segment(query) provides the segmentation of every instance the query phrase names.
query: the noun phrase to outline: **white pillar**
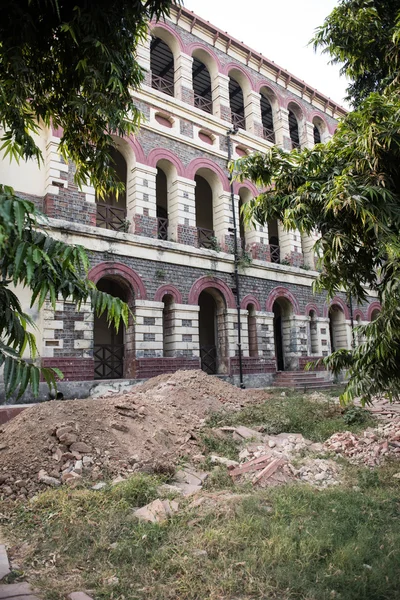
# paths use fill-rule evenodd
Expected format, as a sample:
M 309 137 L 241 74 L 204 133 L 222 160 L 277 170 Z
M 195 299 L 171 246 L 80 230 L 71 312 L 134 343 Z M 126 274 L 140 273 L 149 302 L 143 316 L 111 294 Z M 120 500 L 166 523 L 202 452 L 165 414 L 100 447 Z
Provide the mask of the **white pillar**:
M 146 165 L 137 164 L 128 175 L 127 196 L 127 218 L 130 222 L 130 231 L 140 235 L 146 235 L 150 237 L 156 237 L 157 233 L 156 208 L 156 177 L 157 169 Z
M 231 122 L 231 113 L 229 97 L 229 77 L 220 73 L 219 73 L 212 79 L 212 87 L 213 91 L 212 95 L 213 99 L 213 112 L 215 116 L 220 117 L 223 121 Z
M 291 151 L 291 144 L 289 128 L 289 122 L 288 117 L 289 113 L 287 109 L 280 107 L 277 113 L 277 118 L 274 124 L 275 128 L 275 135 L 276 145 Z
M 192 75 L 193 59 L 191 56 L 181 53 L 175 59 L 175 75 L 174 79 L 175 93 L 175 97 L 192 105 L 194 101 L 193 92 L 193 73 Z
M 263 131 L 261 111 L 261 95 L 258 93 L 252 90 L 247 95 L 245 99 L 245 110 L 246 126 L 246 130 L 260 137 L 263 137 Z
M 172 183 L 169 190 L 168 205 L 168 229 L 169 237 L 172 241 L 195 246 L 197 242 L 196 215 L 195 196 L 195 189 L 196 185 L 195 181 L 181 177 L 177 177 Z
M 164 303 L 137 299 L 135 302 L 135 336 L 136 358 L 151 357 L 163 357 L 163 313 Z

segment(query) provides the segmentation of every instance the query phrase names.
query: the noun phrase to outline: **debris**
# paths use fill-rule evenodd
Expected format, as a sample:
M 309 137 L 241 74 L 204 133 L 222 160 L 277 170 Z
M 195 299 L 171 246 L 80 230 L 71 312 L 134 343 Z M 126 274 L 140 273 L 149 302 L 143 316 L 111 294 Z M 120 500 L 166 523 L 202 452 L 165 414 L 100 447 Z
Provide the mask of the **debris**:
M 234 460 L 229 459 L 215 455 L 211 455 L 210 458 L 211 463 L 224 465 L 229 468 L 233 468 L 239 465 L 240 463 Z
M 93 599 L 84 592 L 80 591 L 76 592 L 74 592 L 68 595 L 68 599 L 71 600 L 91 600 Z
M 57 479 L 48 475 L 46 471 L 42 470 L 40 470 L 38 474 L 38 480 L 46 485 L 56 487 L 60 486 L 61 484 L 60 480 Z
M 104 489 L 108 485 L 104 482 L 100 482 L 96 484 L 90 489 L 97 491 Z
M 166 521 L 168 517 L 177 512 L 179 506 L 177 502 L 173 501 L 156 499 L 151 503 L 136 510 L 134 514 L 138 519 L 154 523 L 161 523 Z

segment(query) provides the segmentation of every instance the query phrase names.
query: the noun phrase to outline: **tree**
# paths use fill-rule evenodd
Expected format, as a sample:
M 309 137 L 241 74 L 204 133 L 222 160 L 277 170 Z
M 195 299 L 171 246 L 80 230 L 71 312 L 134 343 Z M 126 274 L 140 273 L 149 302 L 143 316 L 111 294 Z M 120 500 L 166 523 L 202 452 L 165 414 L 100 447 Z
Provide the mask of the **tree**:
M 264 224 L 271 219 L 280 219 L 286 229 L 296 228 L 307 234 L 316 231 L 319 237 L 316 247 L 322 271 L 316 283 L 317 288 L 327 290 L 329 297 L 344 289 L 361 303 L 365 299 L 368 289 L 376 293 L 382 305 L 382 310 L 377 320 L 359 329 L 366 341 L 354 349 L 337 351 L 322 361 L 335 373 L 347 368 L 350 379 L 341 400 L 347 402 L 359 395 L 367 403 L 377 394 L 386 393 L 392 398 L 400 398 L 400 175 L 398 168 L 400 157 L 400 97 L 398 89 L 399 20 L 393 12 L 390 24 L 391 39 L 383 35 L 376 59 L 370 57 L 363 62 L 367 38 L 358 46 L 352 42 L 347 16 L 352 13 L 363 16 L 354 26 L 355 36 L 362 30 L 365 15 L 378 14 L 375 5 L 386 5 L 386 19 L 393 1 L 383 2 L 343 0 L 328 18 L 315 39 L 317 44 L 330 42 L 328 48 L 335 60 L 346 60 L 344 71 L 355 78 L 348 89 L 359 109 L 344 117 L 331 141 L 300 152 L 296 150 L 289 153 L 275 147 L 265 154 L 256 154 L 238 161 L 235 165 L 239 178 L 249 178 L 267 190 L 245 207 L 246 219 Z M 380 69 L 383 55 L 386 62 L 383 76 Z M 365 96 L 370 87 L 381 90 Z M 364 77 L 369 63 L 368 78 Z
M 75 180 L 79 186 L 90 181 L 101 195 L 110 192 L 119 193 L 123 187 L 116 179 L 110 150 L 113 145 L 113 135 L 128 136 L 135 131 L 140 121 L 140 114 L 130 93 L 141 84 L 144 75 L 134 56 L 136 46 L 146 33 L 149 19 L 167 14 L 173 0 L 73 0 L 7 0 L 2 3 L 0 25 L 0 126 L 3 131 L 1 151 L 14 160 L 34 158 L 41 164 L 43 157 L 32 136 L 41 125 L 63 129 L 59 150 L 66 160 L 72 160 L 76 166 Z M 28 344 L 33 360 L 37 354 L 34 335 L 27 330 L 30 321 L 10 287 L 11 283 L 27 286 L 32 294 L 32 304 L 37 303 L 40 309 L 48 298 L 54 306 L 58 297 L 73 299 L 78 304 L 89 299 L 98 315 L 107 310 L 109 322 L 118 327 L 121 319 L 127 323 L 128 306 L 119 299 L 98 291 L 87 279 L 88 260 L 83 248 L 69 246 L 53 239 L 46 233 L 45 220 L 30 202 L 17 197 L 13 190 L 0 183 L 0 367 L 4 366 L 5 387 L 8 396 L 16 391 L 21 395 L 30 383 L 37 394 L 41 373 L 50 386 L 55 385 L 55 375 L 62 376 L 56 369 L 41 369 L 33 363 L 24 361 L 21 356 Z

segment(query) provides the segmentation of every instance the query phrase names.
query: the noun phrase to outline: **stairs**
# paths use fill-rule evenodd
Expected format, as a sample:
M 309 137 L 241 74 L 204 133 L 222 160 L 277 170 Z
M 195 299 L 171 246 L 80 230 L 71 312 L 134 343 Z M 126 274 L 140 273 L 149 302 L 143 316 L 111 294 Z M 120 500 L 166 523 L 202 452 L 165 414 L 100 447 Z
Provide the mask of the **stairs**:
M 273 385 L 275 387 L 296 389 L 305 391 L 306 390 L 317 390 L 330 389 L 334 386 L 333 382 L 327 379 L 327 374 L 323 372 L 321 373 L 302 371 L 278 371 L 274 380 Z

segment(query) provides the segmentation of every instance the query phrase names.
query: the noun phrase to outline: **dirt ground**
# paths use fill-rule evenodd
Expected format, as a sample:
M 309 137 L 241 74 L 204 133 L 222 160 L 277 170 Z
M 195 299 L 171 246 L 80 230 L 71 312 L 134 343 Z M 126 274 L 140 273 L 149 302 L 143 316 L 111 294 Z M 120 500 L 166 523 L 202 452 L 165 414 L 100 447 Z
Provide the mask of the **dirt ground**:
M 95 481 L 107 476 L 127 475 L 141 468 L 162 472 L 176 457 L 198 451 L 195 434 L 209 412 L 240 409 L 245 403 L 261 401 L 269 396 L 264 390 L 241 390 L 201 371 L 179 371 L 171 375 L 158 376 L 122 394 L 94 399 L 61 401 L 53 401 L 31 406 L 0 429 L 0 495 L 11 499 L 29 497 L 50 485 L 71 484 L 84 476 Z

